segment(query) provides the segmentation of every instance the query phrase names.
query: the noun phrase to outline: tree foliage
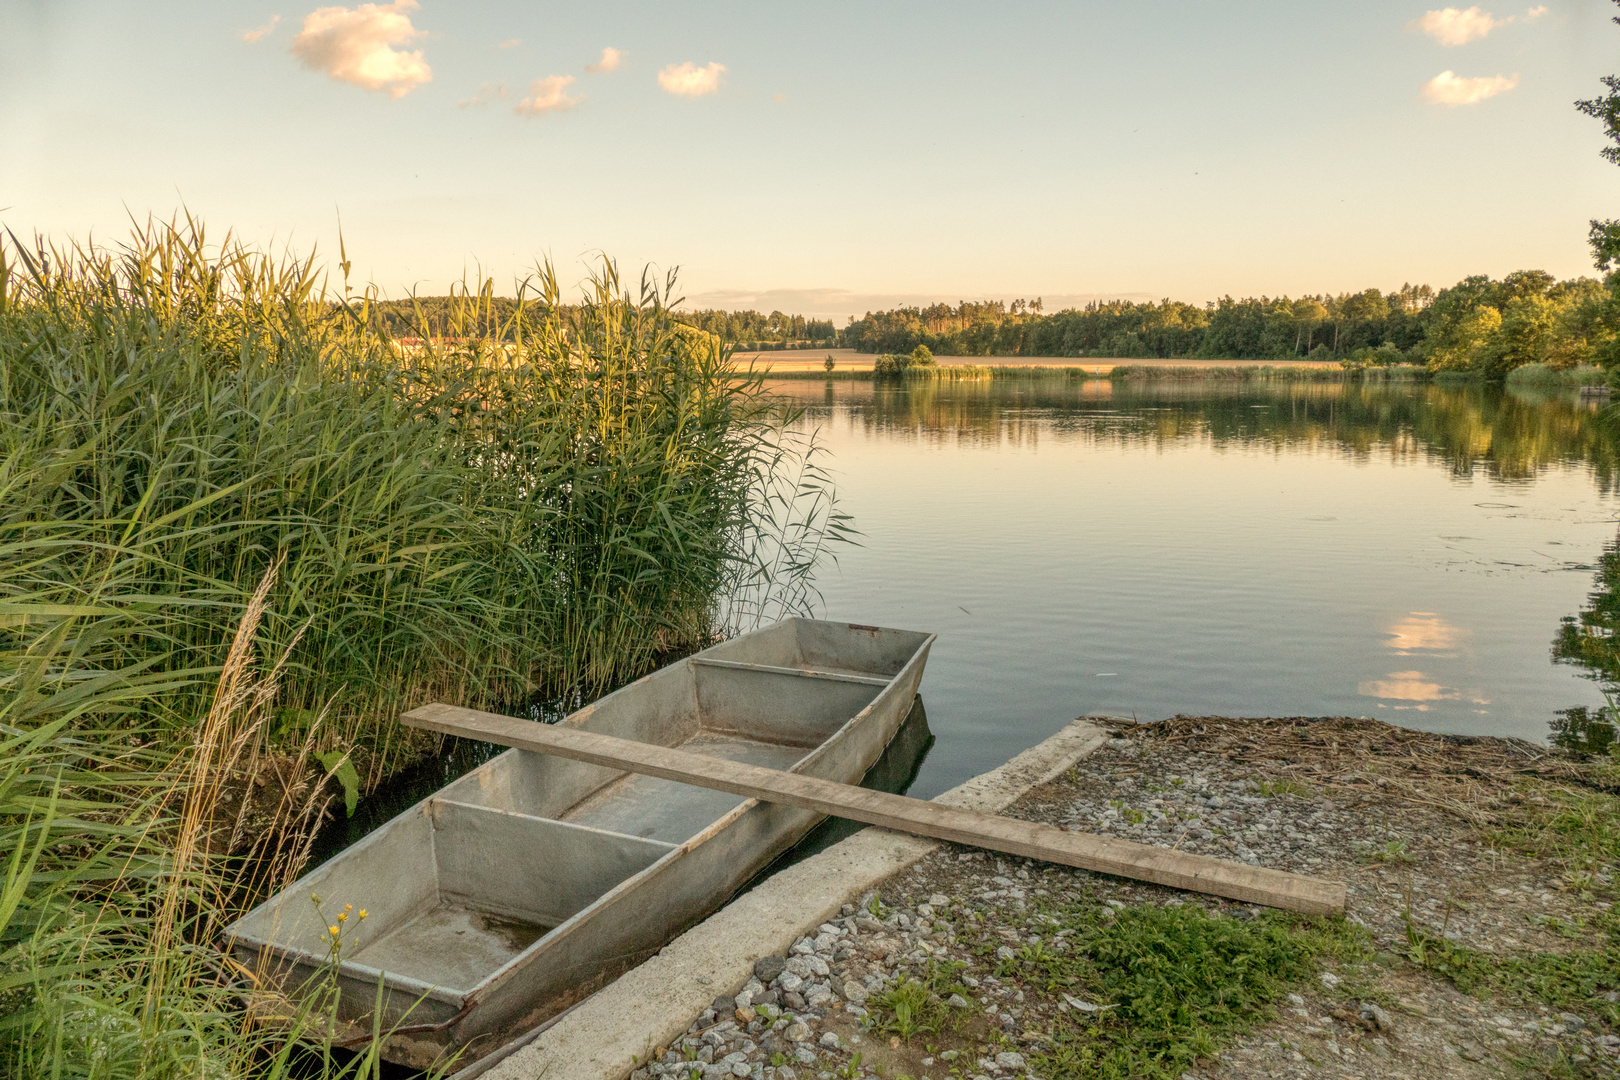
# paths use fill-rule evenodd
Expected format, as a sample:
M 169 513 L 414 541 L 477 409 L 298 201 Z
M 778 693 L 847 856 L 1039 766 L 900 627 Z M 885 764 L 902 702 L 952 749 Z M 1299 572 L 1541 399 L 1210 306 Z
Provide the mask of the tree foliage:
M 1436 371 L 1463 371 L 1498 377 L 1523 364 L 1542 363 L 1561 369 L 1592 362 L 1611 364 L 1620 359 L 1615 333 L 1620 327 L 1619 281 L 1606 283 L 1584 278 L 1560 282 L 1542 270 L 1522 270 L 1498 280 L 1479 274 L 1437 292 L 1427 285 L 1408 285 L 1386 292 L 1373 288 L 1351 293 L 1237 298 L 1228 295 L 1202 307 L 1166 299 L 1158 302 L 1103 301 L 1044 315 L 1036 303 L 968 302 L 870 312 L 844 330 L 845 346 L 885 356 L 884 370 L 902 368 L 910 351 L 920 346 L 944 355 L 1240 359 L 1329 358 L 1360 366 L 1419 362 Z
M 1599 121 L 1610 144 L 1599 151 L 1600 155 L 1612 163 L 1620 166 L 1620 76 L 1610 75 L 1600 79 L 1606 92 L 1594 98 L 1580 100 L 1575 103 L 1579 111 Z M 1620 220 L 1612 219 L 1603 220 L 1593 219 L 1590 224 L 1589 241 L 1597 269 L 1604 271 L 1620 268 Z M 1620 25 L 1620 16 L 1611 20 Z

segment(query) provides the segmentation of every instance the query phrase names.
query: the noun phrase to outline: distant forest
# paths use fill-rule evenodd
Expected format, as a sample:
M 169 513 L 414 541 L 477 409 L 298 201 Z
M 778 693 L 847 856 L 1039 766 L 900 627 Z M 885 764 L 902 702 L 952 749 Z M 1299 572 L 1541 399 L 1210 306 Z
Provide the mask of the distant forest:
M 375 301 L 371 306 L 371 316 L 394 338 L 433 337 L 493 337 L 502 335 L 502 328 L 516 315 L 517 303 L 514 299 L 486 294 L 470 305 L 450 296 L 429 296 L 406 300 Z M 743 348 L 836 347 L 839 339 L 833 322 L 773 311 L 766 315 L 753 310 L 731 311 L 704 309 L 675 312 L 677 320 L 710 332 L 730 344 Z M 543 307 L 532 301 L 529 308 L 534 318 L 543 314 Z M 477 314 L 469 316 L 469 309 L 476 309 Z
M 1541 270 L 1513 272 L 1500 280 L 1474 275 L 1438 292 L 1425 285 L 1344 294 L 1221 299 L 1201 306 L 1167 299 L 1159 302 L 1106 301 L 1046 314 L 1040 300 L 962 302 L 870 312 L 838 331 L 833 322 L 774 312 L 704 310 L 677 312 L 677 318 L 739 348 L 846 347 L 865 353 L 907 354 L 920 345 L 939 355 L 983 357 L 1056 356 L 1082 358 L 1312 359 L 1345 361 L 1353 366 L 1419 362 L 1434 371 L 1475 372 L 1494 377 L 1530 362 L 1563 369 L 1583 363 L 1620 364 L 1620 273 L 1558 281 Z M 477 305 L 454 304 L 444 296 L 373 303 L 370 314 L 394 336 L 493 337 L 516 313 L 516 301 L 486 294 Z
M 842 344 L 862 352 L 905 354 L 920 344 L 942 355 L 1237 359 L 1336 358 L 1358 364 L 1421 363 L 1436 371 L 1474 371 L 1494 376 L 1530 362 L 1562 368 L 1582 363 L 1614 364 L 1620 357 L 1620 274 L 1559 281 L 1541 270 L 1513 272 L 1500 280 L 1475 275 L 1437 293 L 1427 285 L 1329 295 L 1223 299 L 1201 306 L 1169 300 L 1158 302 L 1107 301 L 1043 315 L 1040 300 L 943 304 L 868 313 L 841 331 Z

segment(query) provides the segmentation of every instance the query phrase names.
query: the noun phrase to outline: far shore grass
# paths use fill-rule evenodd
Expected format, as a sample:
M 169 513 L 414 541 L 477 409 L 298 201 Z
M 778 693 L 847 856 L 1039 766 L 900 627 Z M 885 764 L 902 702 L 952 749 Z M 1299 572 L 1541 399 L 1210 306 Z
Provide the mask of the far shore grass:
M 1211 382 L 1276 381 L 1334 382 L 1355 380 L 1416 381 L 1433 378 L 1422 366 L 1408 365 L 1360 369 L 1302 363 L 1288 364 L 1189 363 L 1184 365 L 1106 362 L 1098 365 L 943 365 L 909 370 L 901 379 L 880 380 L 871 367 L 836 366 L 830 370 L 765 370 L 766 380 L 821 381 L 983 381 L 1007 379 L 1059 379 L 1073 381 L 1207 381 Z M 1467 381 L 1480 381 L 1476 375 Z

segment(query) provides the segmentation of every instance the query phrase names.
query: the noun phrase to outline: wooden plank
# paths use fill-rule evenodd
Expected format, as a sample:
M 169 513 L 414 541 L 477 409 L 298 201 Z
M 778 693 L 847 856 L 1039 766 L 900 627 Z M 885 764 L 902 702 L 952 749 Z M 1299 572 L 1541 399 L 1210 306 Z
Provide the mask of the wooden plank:
M 694 656 L 689 658 L 688 662 L 695 665 L 734 670 L 760 672 L 886 687 L 893 679 L 889 677 L 866 676 L 848 673 L 739 662 Z
M 728 792 L 768 802 L 788 804 L 889 829 L 1228 898 L 1317 915 L 1343 912 L 1346 895 L 1344 884 L 1229 861 L 981 813 L 806 776 L 584 731 L 572 726 L 546 724 L 433 703 L 407 713 L 401 718 L 408 726 L 475 739 Z

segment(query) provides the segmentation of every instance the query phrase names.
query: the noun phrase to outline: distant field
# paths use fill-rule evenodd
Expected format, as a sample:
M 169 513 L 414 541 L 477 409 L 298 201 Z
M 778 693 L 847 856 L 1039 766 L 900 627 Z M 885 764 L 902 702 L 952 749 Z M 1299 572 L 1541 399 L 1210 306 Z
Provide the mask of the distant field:
M 1115 366 L 1190 367 L 1239 367 L 1282 366 L 1306 368 L 1339 367 L 1336 362 L 1255 360 L 1147 359 L 1051 357 L 970 357 L 937 355 L 934 360 L 943 367 L 955 365 L 1082 368 L 1097 374 L 1108 374 Z M 739 362 L 745 365 L 751 361 L 779 372 L 799 372 L 821 370 L 826 356 L 832 355 L 837 369 L 851 371 L 871 371 L 876 355 L 845 349 L 830 350 L 760 351 L 739 351 L 736 355 Z

